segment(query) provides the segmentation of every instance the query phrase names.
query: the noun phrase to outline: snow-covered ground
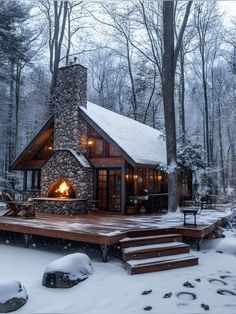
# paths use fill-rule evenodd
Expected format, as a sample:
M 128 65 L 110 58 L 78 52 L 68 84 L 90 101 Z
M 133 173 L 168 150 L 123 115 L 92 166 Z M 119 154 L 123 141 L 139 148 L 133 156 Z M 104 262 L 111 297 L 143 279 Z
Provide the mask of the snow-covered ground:
M 205 313 L 206 311 L 201 305 L 208 305 L 211 313 L 218 314 L 236 313 L 236 295 L 221 295 L 217 293 L 217 289 L 225 289 L 236 293 L 236 237 L 234 232 L 227 231 L 224 239 L 205 240 L 201 252 L 192 252 L 200 257 L 198 266 L 133 276 L 128 275 L 123 263 L 113 256 L 113 260 L 105 264 L 92 257 L 92 261 L 94 272 L 88 279 L 69 289 L 52 289 L 44 287 L 41 283 L 44 270 L 53 260 L 69 253 L 62 248 L 58 250 L 42 249 L 37 246 L 27 249 L 8 242 L 0 245 L 0 279 L 18 280 L 26 287 L 29 298 L 27 303 L 16 313 L 64 313 L 97 314 L 131 314 L 146 313 L 145 307 L 152 307 L 149 313 L 161 314 L 178 313 Z M 188 295 L 177 296 L 179 292 L 190 292 L 196 295 L 196 300 L 188 300 L 192 297 Z M 183 284 L 188 281 L 194 288 L 183 287 Z M 166 293 L 173 293 L 169 298 L 162 298 Z M 153 290 L 146 295 L 142 295 L 142 291 Z M 211 282 L 211 279 L 218 279 Z M 88 256 L 92 252 L 88 251 Z M 222 282 L 216 280 L 224 280 Z

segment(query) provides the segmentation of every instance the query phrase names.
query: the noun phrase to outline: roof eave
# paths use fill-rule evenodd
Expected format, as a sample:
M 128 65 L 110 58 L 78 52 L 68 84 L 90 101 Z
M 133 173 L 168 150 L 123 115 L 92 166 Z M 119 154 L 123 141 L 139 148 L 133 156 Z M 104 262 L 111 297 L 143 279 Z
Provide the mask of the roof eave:
M 16 158 L 10 165 L 9 168 L 11 170 L 24 170 L 22 169 L 17 168 L 17 166 L 19 163 L 24 157 L 28 151 L 30 151 L 31 148 L 34 142 L 40 137 L 41 133 L 49 127 L 54 121 L 54 115 L 52 115 L 47 121 L 36 134 L 26 147 L 24 149 Z

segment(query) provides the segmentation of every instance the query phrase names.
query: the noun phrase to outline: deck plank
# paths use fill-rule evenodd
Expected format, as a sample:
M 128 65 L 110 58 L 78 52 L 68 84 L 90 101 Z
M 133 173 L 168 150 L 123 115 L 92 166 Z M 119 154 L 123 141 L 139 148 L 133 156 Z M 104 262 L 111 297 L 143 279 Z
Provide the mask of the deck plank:
M 108 213 L 91 213 L 83 215 L 70 217 L 65 216 L 42 214 L 37 213 L 34 219 L 25 219 L 22 217 L 0 217 L 0 230 L 44 236 L 89 243 L 109 245 L 117 244 L 120 240 L 138 232 L 141 237 L 142 232 L 149 235 L 167 232 L 177 233 L 187 237 L 201 238 L 207 235 L 219 225 L 224 217 L 227 217 L 230 213 L 226 211 L 227 207 L 222 205 L 215 210 L 204 210 L 202 214 L 197 217 L 198 224 L 196 228 L 191 225 L 183 227 L 183 215 L 179 213 L 174 215 L 153 214 L 139 215 L 120 215 Z

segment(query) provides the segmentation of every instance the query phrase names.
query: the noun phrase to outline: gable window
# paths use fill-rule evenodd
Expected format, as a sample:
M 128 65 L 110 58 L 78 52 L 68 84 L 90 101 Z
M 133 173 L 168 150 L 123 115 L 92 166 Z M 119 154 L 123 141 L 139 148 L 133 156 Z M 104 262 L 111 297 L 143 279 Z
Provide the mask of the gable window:
M 89 150 L 89 157 L 95 158 L 98 157 L 114 157 L 121 156 L 120 154 L 115 147 L 110 144 L 99 134 L 92 128 L 91 127 L 89 128 L 88 137 L 89 135 L 88 140 L 87 142 Z
M 46 160 L 53 154 L 54 150 L 53 139 L 53 135 L 37 152 L 33 157 L 32 159 L 35 160 Z
M 115 148 L 111 145 L 109 143 L 109 156 L 113 157 L 117 156 L 121 156 L 120 155 L 116 148 Z
M 93 157 L 103 157 L 104 155 L 104 140 L 102 139 L 95 138 L 93 142 L 93 146 L 90 149 L 90 156 Z

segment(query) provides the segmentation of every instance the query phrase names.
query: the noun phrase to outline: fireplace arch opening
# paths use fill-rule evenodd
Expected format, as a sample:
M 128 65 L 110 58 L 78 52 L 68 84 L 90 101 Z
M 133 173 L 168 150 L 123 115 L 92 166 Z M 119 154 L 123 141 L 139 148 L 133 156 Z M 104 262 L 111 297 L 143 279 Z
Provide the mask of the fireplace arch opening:
M 76 194 L 71 183 L 68 180 L 64 179 L 59 179 L 52 184 L 48 191 L 48 197 L 54 198 L 67 199 L 72 199 L 76 198 Z

